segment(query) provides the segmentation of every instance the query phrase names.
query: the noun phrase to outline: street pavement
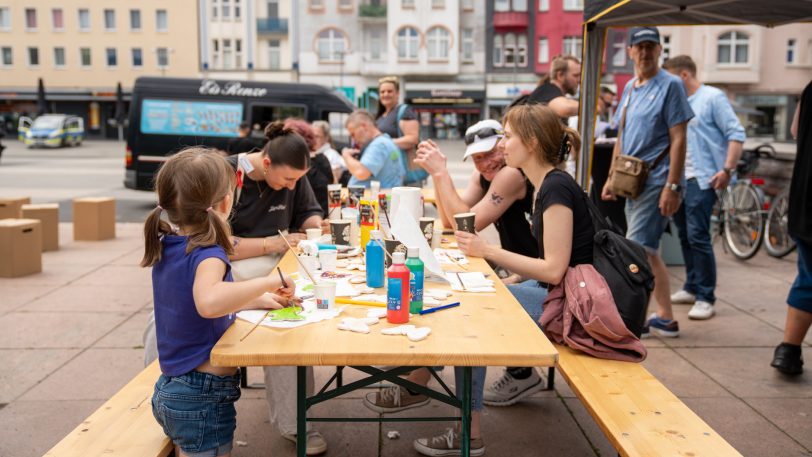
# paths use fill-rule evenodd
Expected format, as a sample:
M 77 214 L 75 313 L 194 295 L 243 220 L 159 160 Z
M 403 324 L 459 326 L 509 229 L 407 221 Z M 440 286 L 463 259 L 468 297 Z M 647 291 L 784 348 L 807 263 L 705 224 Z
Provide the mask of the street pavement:
M 0 456 L 28 457 L 41 456 L 143 368 L 142 332 L 152 303 L 149 271 L 137 266 L 144 250 L 140 223 L 119 222 L 115 240 L 95 242 L 73 242 L 72 225 L 63 213 L 60 228 L 60 251 L 43 253 L 43 273 L 20 278 L 0 280 L 0 364 L 5 367 L 0 376 Z M 800 377 L 786 378 L 768 366 L 774 346 L 781 340 L 786 310 L 785 297 L 795 275 L 795 253 L 780 261 L 761 254 L 744 263 L 717 249 L 719 266 L 717 316 L 709 321 L 690 321 L 687 317 L 688 306 L 675 306 L 682 332 L 677 340 L 645 339 L 650 355 L 643 365 L 745 456 L 812 456 L 812 367 Z M 31 195 L 35 202 L 67 202 L 75 196 L 112 195 L 119 199 L 119 219 L 140 221 L 155 202 L 149 193 L 123 190 L 123 149 L 118 142 L 101 142 L 70 150 L 13 150 L 0 161 L 0 196 Z M 488 455 L 615 456 L 615 450 L 559 375 L 554 392 L 544 392 L 511 408 L 485 408 L 483 430 Z M 443 424 L 383 424 L 318 424 L 330 444 L 329 456 L 413 456 L 412 439 L 442 431 Z M 247 445 L 235 447 L 235 457 L 294 455 L 294 444 L 282 439 L 269 424 L 264 389 L 245 389 L 238 405 L 238 426 L 235 438 Z M 364 390 L 318 406 L 314 410 L 317 415 L 371 416 L 359 400 Z M 462 147 L 443 145 L 454 156 L 453 173 L 458 183 L 466 181 L 470 164 L 459 163 Z M 422 410 L 403 413 L 449 415 L 451 410 L 434 402 Z M 680 286 L 685 273 L 681 267 L 670 267 L 673 291 Z M 262 382 L 261 370 L 249 370 L 250 384 Z M 325 381 L 331 372 L 326 368 L 317 368 L 317 380 Z M 804 341 L 808 359 L 812 351 L 812 334 Z M 488 383 L 500 375 L 500 368 L 490 368 Z M 400 431 L 400 439 L 387 439 L 387 431 Z M 445 370 L 444 378 L 453 385 L 451 370 Z

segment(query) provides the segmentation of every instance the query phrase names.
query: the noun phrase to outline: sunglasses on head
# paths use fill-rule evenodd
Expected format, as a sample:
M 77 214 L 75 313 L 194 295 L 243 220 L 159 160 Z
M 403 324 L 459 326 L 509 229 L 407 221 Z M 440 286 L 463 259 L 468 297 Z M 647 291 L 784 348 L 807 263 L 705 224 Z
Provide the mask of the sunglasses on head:
M 380 84 L 387 83 L 391 83 L 398 84 L 399 82 L 399 78 L 395 76 L 386 76 L 388 77 L 383 77 L 378 80 L 379 85 Z
M 477 137 L 481 139 L 488 138 L 494 136 L 500 137 L 504 136 L 504 131 L 501 129 L 489 128 L 484 128 L 472 133 L 466 134 L 464 140 L 465 144 L 468 145 L 474 143 Z

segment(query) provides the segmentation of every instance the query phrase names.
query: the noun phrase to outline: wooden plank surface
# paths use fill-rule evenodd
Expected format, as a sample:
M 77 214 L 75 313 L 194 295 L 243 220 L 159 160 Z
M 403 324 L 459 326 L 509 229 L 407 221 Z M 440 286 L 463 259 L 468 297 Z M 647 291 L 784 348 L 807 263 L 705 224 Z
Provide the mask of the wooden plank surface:
M 564 346 L 554 345 L 559 353 L 557 366 L 571 387 L 618 451 L 622 456 L 741 456 L 736 450 L 640 364 L 599 359 L 584 354 Z
M 293 329 L 277 329 L 261 326 L 243 341 L 239 341 L 252 325 L 239 319 L 228 330 L 211 352 L 211 360 L 214 365 L 227 366 L 302 365 L 307 366 L 366 365 L 431 366 L 437 365 L 464 366 L 553 366 L 558 354 L 549 341 L 497 277 L 483 259 L 470 258 L 469 270 L 490 273 L 489 278 L 495 280 L 496 293 L 474 293 L 456 292 L 443 303 L 460 301 L 462 306 L 412 318 L 410 324 L 430 327 L 433 333 L 421 342 L 412 342 L 404 336 L 387 336 L 380 333 L 381 329 L 395 326 L 383 320 L 370 328 L 369 335 L 337 330 L 338 318 Z M 370 307 L 347 305 L 342 317 L 364 317 Z M 291 273 L 297 270 L 295 260 L 289 252 L 280 263 L 282 270 Z M 449 289 L 448 285 L 426 281 L 426 288 Z M 459 270 L 455 265 L 449 265 L 449 271 Z M 385 293 L 383 287 L 375 293 Z
M 173 445 L 153 416 L 151 402 L 154 386 L 160 374 L 160 368 L 156 360 L 138 375 L 55 446 L 44 455 L 48 457 L 84 457 L 107 456 L 138 457 L 165 457 L 171 453 Z

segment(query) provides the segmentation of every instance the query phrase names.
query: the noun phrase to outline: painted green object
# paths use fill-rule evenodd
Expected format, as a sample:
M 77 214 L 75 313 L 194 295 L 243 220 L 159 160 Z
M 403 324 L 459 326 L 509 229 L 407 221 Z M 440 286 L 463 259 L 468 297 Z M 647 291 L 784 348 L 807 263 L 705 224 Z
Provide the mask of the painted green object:
M 299 314 L 304 308 L 297 306 L 293 306 L 280 309 L 269 311 L 268 316 L 271 321 L 301 321 L 306 319 Z

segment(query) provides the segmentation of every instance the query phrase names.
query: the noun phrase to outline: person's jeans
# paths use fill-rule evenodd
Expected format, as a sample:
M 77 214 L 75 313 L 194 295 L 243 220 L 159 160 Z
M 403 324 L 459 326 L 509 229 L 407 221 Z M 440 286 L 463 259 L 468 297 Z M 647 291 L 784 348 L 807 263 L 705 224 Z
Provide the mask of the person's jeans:
M 542 314 L 542 306 L 547 296 L 548 292 L 546 288 L 539 285 L 538 281 L 532 280 L 528 280 L 521 283 L 507 285 L 508 289 L 514 297 L 522 306 L 537 325 Z
M 695 295 L 697 301 L 703 301 L 711 304 L 715 303 L 716 271 L 716 266 L 714 253 L 711 241 L 710 222 L 712 210 L 717 198 L 716 193 L 712 188 L 701 190 L 695 178 L 688 180 L 683 202 L 673 218 L 678 230 L 686 269 L 686 280 L 683 286 L 685 291 Z

